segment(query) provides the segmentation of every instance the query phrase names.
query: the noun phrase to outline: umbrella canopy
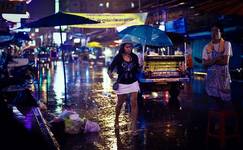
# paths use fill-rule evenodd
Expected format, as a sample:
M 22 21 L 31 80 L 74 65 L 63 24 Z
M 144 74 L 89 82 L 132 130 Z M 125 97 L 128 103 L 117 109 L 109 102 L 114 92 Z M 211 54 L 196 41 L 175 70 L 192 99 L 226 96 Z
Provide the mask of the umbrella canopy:
M 60 26 L 60 33 L 61 43 L 63 43 L 61 34 L 62 36 L 61 26 L 64 25 L 68 25 L 85 24 L 92 24 L 99 23 L 99 22 L 92 20 L 89 19 L 81 16 L 73 15 L 66 12 L 59 12 L 52 15 L 48 16 L 47 16 L 36 21 L 25 24 L 21 27 L 19 28 L 32 28 L 49 27 Z M 64 52 L 62 48 L 62 58 L 63 64 L 64 80 L 64 84 L 65 92 L 64 90 L 65 98 L 65 104 L 67 101 L 67 96 L 66 81 L 66 77 L 64 59 Z
M 119 32 L 118 35 L 122 38 L 126 36 L 136 37 L 139 41 L 140 43 L 144 45 L 159 46 L 171 46 L 173 45 L 171 40 L 164 31 L 161 30 L 157 28 L 147 25 L 134 25 L 136 26 L 131 26 Z
M 68 13 L 63 12 L 59 12 L 54 14 L 40 19 L 36 21 L 25 24 L 20 28 L 31 28 L 48 27 L 58 26 L 67 25 L 84 24 L 92 24 L 99 23 L 99 22 L 92 20 L 89 19 L 81 16 L 73 15 L 72 15 Z

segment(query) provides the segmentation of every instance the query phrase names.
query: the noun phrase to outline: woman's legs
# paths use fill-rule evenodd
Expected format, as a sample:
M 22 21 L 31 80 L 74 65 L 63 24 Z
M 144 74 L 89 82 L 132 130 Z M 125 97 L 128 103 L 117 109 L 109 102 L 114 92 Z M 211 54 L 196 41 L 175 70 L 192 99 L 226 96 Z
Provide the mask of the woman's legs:
M 126 94 L 121 94 L 123 95 L 117 95 L 118 99 L 116 104 L 115 113 L 115 128 L 118 128 L 119 126 L 119 118 L 120 112 L 124 102 L 125 102 L 126 98 Z
M 138 112 L 137 101 L 137 97 L 138 93 L 137 92 L 133 92 L 132 94 L 131 92 L 131 130 L 134 131 L 136 130 L 137 116 Z

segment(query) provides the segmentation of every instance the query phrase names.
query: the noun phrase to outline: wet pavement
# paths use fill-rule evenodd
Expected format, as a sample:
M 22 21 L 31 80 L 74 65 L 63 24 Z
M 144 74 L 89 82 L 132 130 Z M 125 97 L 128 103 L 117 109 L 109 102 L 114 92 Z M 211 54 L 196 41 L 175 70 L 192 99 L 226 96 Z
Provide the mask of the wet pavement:
M 70 150 L 115 149 L 169 149 L 219 149 L 219 141 L 212 139 L 206 144 L 206 138 L 208 118 L 208 111 L 212 108 L 217 108 L 217 102 L 207 97 L 204 91 L 204 84 L 203 77 L 196 77 L 189 82 L 185 84 L 178 98 L 179 101 L 170 102 L 168 92 L 163 92 L 163 98 L 159 99 L 146 101 L 138 99 L 139 110 L 138 129 L 138 136 L 132 136 L 129 130 L 129 108 L 124 106 L 120 118 L 120 131 L 114 131 L 114 123 L 116 96 L 111 87 L 112 81 L 108 77 L 106 67 L 90 66 L 84 63 L 83 64 L 77 63 L 66 63 L 67 86 L 68 96 L 67 103 L 72 106 L 80 116 L 96 122 L 100 125 L 101 129 L 100 133 L 89 133 L 74 135 L 65 135 L 62 140 L 59 140 L 63 150 Z M 64 100 L 64 84 L 62 63 L 58 61 L 56 65 L 40 67 L 39 71 L 40 79 L 40 88 L 35 84 L 35 96 L 47 103 L 48 109 L 48 113 L 56 115 L 61 113 Z M 233 105 L 232 109 L 236 110 L 240 114 L 239 121 L 242 126 L 242 119 L 243 97 L 239 91 L 243 89 L 242 82 L 232 82 L 233 100 Z M 225 149 L 243 149 L 242 145 L 234 139 L 225 144 Z M 241 131 L 240 133 L 242 137 L 242 127 Z

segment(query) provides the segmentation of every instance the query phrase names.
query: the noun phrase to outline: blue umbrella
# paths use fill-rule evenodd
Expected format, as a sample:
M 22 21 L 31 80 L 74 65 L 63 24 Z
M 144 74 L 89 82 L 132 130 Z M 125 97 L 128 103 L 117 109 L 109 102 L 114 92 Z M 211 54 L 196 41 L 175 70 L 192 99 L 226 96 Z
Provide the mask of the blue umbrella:
M 161 30 L 157 28 L 147 25 L 134 25 L 136 26 L 131 26 L 119 32 L 118 35 L 122 38 L 126 36 L 128 36 L 137 37 L 137 38 L 140 42 L 142 45 L 159 46 L 171 46 L 173 45 L 171 40 L 164 31 Z

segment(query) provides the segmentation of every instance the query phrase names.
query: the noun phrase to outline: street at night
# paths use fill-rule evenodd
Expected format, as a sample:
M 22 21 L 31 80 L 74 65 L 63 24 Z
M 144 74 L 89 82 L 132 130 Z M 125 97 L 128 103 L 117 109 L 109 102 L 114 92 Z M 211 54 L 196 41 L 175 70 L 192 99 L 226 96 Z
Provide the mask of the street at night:
M 72 149 L 148 149 L 206 149 L 205 143 L 208 114 L 209 109 L 216 107 L 217 103 L 205 95 L 204 87 L 204 81 L 203 76 L 197 76 L 191 81 L 186 82 L 178 98 L 178 102 L 169 102 L 169 98 L 168 91 L 163 92 L 164 97 L 160 99 L 146 101 L 139 99 L 138 101 L 139 107 L 138 136 L 132 137 L 129 129 L 129 109 L 124 104 L 120 119 L 121 128 L 118 133 L 114 128 L 114 123 L 116 96 L 111 87 L 113 81 L 109 79 L 106 67 L 94 66 L 75 62 L 73 63 L 66 63 L 67 71 L 67 82 L 68 96 L 67 105 L 71 105 L 75 111 L 79 113 L 81 117 L 97 122 L 101 128 L 100 132 L 96 133 L 83 133 L 76 135 L 69 135 L 62 139 L 63 149 L 71 150 Z M 57 115 L 61 113 L 63 104 L 64 97 L 63 72 L 61 62 L 57 62 L 56 66 L 52 65 L 51 67 L 45 66 L 40 68 L 40 79 L 41 85 L 40 96 L 47 104 L 48 112 Z M 234 141 L 228 145 L 230 146 L 237 147 L 241 146 Z M 217 148 L 218 144 L 216 140 L 216 143 L 210 145 L 212 149 Z M 236 93 L 238 88 L 243 88 L 236 84 L 235 91 Z M 242 109 L 242 103 L 240 108 L 237 109 Z
M 0 140 L 0 150 L 243 150 L 243 27 L 243 0 L 224 1 L 200 0 L 116 0 L 112 1 L 101 0 L 0 0 Z

